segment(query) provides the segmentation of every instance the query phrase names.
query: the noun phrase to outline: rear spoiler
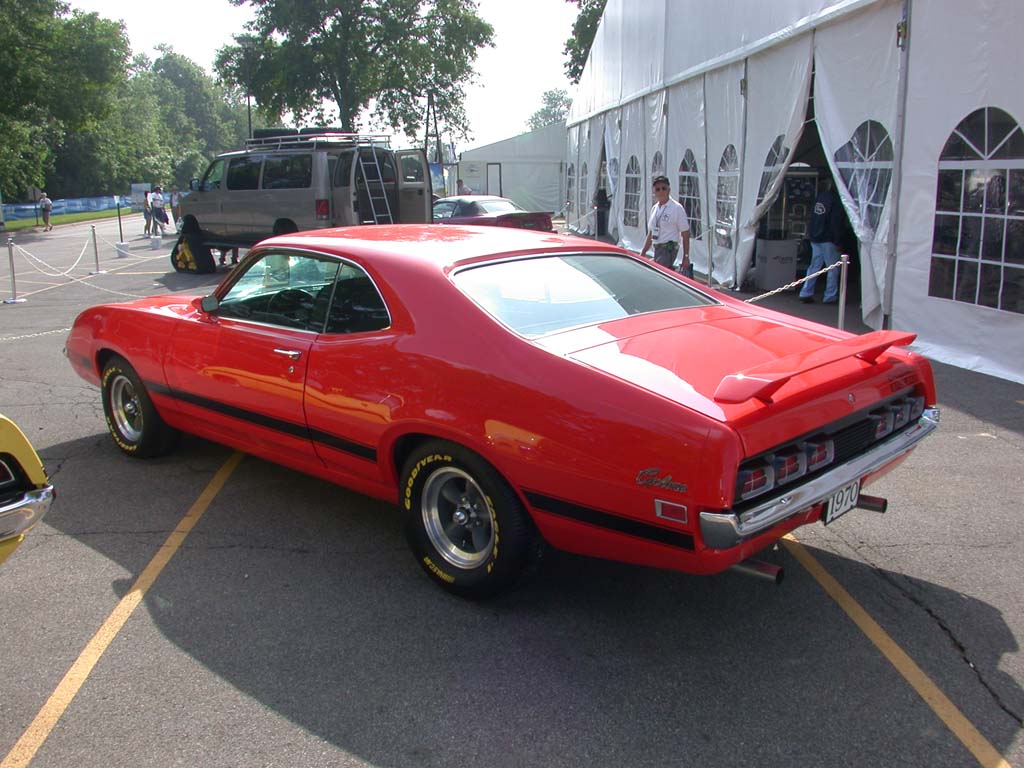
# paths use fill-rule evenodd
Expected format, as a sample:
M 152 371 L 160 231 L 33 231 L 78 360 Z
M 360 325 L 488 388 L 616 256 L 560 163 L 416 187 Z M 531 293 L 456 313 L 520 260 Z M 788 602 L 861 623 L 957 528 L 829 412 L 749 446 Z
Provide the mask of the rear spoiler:
M 725 377 L 720 382 L 714 394 L 714 401 L 722 403 L 741 403 L 753 398 L 759 399 L 766 403 L 771 402 L 771 396 L 788 381 L 795 376 L 850 357 L 856 357 L 872 365 L 890 346 L 906 346 L 915 340 L 917 334 L 894 331 L 876 331 L 774 360 Z

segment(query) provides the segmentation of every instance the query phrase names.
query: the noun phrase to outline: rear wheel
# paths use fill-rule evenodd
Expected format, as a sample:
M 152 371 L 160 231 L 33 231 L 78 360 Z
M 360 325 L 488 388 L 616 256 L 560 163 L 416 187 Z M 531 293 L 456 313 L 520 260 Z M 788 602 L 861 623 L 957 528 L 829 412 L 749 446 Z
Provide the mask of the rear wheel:
M 186 221 L 171 253 L 171 262 L 175 270 L 179 272 L 189 272 L 201 274 L 208 274 L 216 271 L 216 264 L 211 250 L 205 243 L 200 229 L 193 218 Z
M 177 430 L 167 426 L 156 410 L 136 372 L 123 358 L 116 356 L 109 360 L 104 368 L 101 380 L 103 409 L 109 431 L 115 442 L 123 452 L 133 457 L 148 458 L 167 454 L 174 446 L 178 436 Z
M 402 476 L 402 505 L 406 514 L 406 532 L 410 547 L 420 565 L 433 580 L 446 590 L 465 597 L 480 598 L 491 596 L 513 583 L 523 572 L 534 531 L 527 513 L 515 492 L 494 468 L 466 448 L 446 441 L 431 441 L 417 448 L 405 463 Z

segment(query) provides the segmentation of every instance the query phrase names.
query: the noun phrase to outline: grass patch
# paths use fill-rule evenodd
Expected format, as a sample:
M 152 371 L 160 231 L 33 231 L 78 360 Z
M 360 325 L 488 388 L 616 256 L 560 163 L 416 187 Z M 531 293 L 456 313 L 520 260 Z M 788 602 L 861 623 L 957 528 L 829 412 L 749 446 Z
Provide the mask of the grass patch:
M 117 216 L 117 209 L 112 210 L 73 213 L 51 216 L 51 224 L 55 226 L 70 223 L 111 218 Z M 34 228 L 37 226 L 42 227 L 42 220 L 40 216 L 38 226 L 35 219 L 12 220 L 6 222 L 6 231 L 11 231 Z M 121 208 L 122 217 L 133 213 L 129 208 Z

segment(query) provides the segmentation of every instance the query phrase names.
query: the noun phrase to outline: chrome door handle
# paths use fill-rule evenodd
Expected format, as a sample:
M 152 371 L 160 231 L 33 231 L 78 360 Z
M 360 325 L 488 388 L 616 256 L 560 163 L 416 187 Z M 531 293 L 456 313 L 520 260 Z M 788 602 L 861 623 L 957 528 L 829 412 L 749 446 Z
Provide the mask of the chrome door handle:
M 272 351 L 276 354 L 279 354 L 287 357 L 292 360 L 296 361 L 300 359 L 301 355 L 301 351 L 285 349 L 276 348 Z

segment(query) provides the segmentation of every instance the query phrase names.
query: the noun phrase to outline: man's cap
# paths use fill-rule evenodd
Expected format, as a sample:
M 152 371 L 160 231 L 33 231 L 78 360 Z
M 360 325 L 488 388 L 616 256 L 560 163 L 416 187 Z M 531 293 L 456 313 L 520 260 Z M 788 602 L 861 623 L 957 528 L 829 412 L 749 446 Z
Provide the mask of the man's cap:
M 653 178 L 652 182 L 652 186 L 653 186 L 659 183 L 664 183 L 670 187 L 670 181 L 666 176 L 662 175 L 658 175 Z

